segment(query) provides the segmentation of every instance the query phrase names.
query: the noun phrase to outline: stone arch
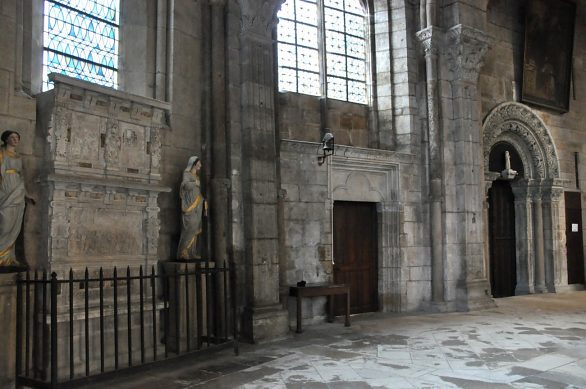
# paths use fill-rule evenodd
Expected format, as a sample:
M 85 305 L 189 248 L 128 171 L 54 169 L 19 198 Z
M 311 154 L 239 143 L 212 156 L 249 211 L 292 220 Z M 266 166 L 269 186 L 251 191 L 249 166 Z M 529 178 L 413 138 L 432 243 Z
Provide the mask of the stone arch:
M 515 102 L 506 102 L 495 107 L 486 117 L 483 124 L 483 144 L 486 197 L 494 181 L 501 179 L 499 172 L 489 172 L 489 156 L 492 149 L 497 143 L 506 143 L 517 151 L 523 164 L 524 176 L 511 181 L 514 196 L 517 274 L 517 283 L 515 294 L 554 292 L 567 289 L 567 276 L 563 212 L 560 203 L 563 193 L 558 156 L 551 134 L 543 122 L 528 106 Z M 485 230 L 485 253 L 489 253 L 489 236 L 487 223 Z M 488 260 L 485 264 L 485 270 L 488 271 Z
M 483 146 L 485 171 L 488 171 L 488 161 L 490 150 L 495 143 L 502 141 L 509 143 L 519 152 L 524 163 L 529 179 L 558 179 L 560 174 L 559 162 L 556 149 L 549 131 L 541 119 L 526 106 L 515 102 L 507 102 L 499 105 L 492 110 L 486 118 L 483 125 Z
M 360 201 L 362 201 L 377 203 L 381 203 L 385 202 L 385 195 L 376 183 L 372 182 L 373 178 L 367 173 L 354 171 L 348 175 L 344 184 L 338 185 L 332 188 L 332 195 L 335 200 L 356 200 L 352 197 L 357 193 L 361 193 Z

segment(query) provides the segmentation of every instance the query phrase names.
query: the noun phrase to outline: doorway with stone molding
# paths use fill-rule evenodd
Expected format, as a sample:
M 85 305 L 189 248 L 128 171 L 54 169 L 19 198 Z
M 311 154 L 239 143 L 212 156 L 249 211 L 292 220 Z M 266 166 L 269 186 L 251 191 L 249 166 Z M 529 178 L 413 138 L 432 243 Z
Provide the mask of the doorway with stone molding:
M 492 204 L 491 195 L 506 186 L 502 181 L 506 181 L 510 187 L 508 194 L 508 207 L 513 216 L 500 215 L 514 221 L 514 231 L 509 229 L 508 237 L 509 243 L 514 240 L 510 237 L 514 234 L 515 282 L 514 290 L 511 294 L 512 281 L 509 281 L 507 295 L 519 295 L 533 293 L 558 292 L 568 289 L 567 264 L 565 245 L 565 217 L 563 195 L 563 183 L 560 177 L 559 162 L 556 149 L 549 131 L 538 115 L 525 105 L 513 101 L 497 105 L 485 118 L 483 125 L 484 168 L 485 182 L 485 272 L 490 275 L 494 253 L 499 249 L 491 236 L 491 229 L 495 229 L 495 223 L 503 222 L 491 208 Z M 495 291 L 496 282 L 492 282 L 491 288 Z M 507 253 L 512 257 L 510 245 Z M 494 296 L 498 298 L 501 291 Z

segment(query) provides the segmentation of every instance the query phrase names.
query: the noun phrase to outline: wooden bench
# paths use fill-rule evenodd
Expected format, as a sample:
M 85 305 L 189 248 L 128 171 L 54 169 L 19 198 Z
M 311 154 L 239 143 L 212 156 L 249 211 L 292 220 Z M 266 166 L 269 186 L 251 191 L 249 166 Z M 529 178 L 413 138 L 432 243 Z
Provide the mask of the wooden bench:
M 302 297 L 310 297 L 327 296 L 329 308 L 328 313 L 328 322 L 333 322 L 334 316 L 334 295 L 346 295 L 345 326 L 350 326 L 349 314 L 350 308 L 350 286 L 346 284 L 307 284 L 304 286 L 291 286 L 289 295 L 295 297 L 296 297 L 297 309 L 297 324 L 296 333 L 302 333 Z

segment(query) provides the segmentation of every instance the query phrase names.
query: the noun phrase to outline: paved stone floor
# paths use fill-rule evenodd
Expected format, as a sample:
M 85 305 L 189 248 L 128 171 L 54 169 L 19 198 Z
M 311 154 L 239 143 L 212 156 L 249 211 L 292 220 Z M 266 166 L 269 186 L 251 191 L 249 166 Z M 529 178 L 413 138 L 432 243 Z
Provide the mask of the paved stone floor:
M 327 323 L 306 327 L 303 334 L 294 334 L 288 339 L 260 345 L 242 345 L 239 357 L 227 350 L 205 363 L 185 360 L 171 367 L 159 368 L 97 384 L 93 387 L 135 388 L 331 388 L 586 388 L 586 292 L 513 297 L 496 300 L 498 308 L 466 313 L 403 315 L 372 314 L 352 317 L 352 327 L 343 327 L 343 317 L 331 324 Z

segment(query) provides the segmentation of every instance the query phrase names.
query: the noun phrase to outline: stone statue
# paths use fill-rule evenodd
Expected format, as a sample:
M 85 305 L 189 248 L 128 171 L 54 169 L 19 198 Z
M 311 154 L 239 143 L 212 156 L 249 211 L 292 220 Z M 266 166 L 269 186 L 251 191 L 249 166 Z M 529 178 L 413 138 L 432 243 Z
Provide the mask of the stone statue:
M 505 168 L 501 173 L 501 177 L 506 180 L 513 180 L 518 174 L 519 173 L 515 170 L 511 169 L 510 155 L 509 151 L 505 151 Z
M 202 166 L 200 159 L 196 156 L 191 156 L 188 161 L 187 166 L 184 171 L 180 190 L 181 208 L 182 216 L 181 235 L 178 250 L 177 258 L 180 260 L 201 259 L 201 254 L 198 248 L 198 239 L 202 232 L 202 214 L 207 214 L 207 203 L 201 194 L 199 173 Z
M 16 151 L 16 148 L 20 141 L 20 134 L 15 131 L 7 130 L 2 133 L 1 137 L 2 145 L 0 148 L 0 268 L 23 267 L 17 260 L 15 254 L 15 243 L 19 235 L 21 229 L 25 207 L 25 198 L 29 199 L 26 193 L 22 173 L 22 161 Z

